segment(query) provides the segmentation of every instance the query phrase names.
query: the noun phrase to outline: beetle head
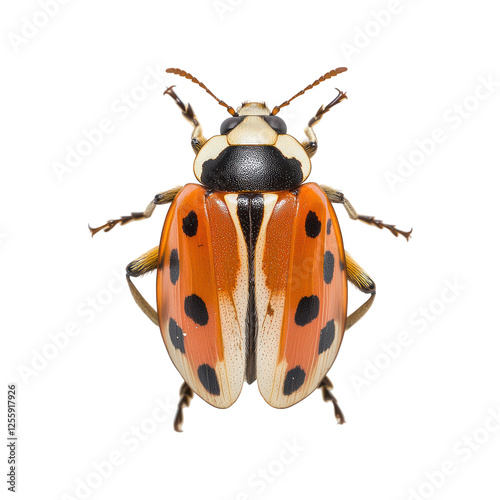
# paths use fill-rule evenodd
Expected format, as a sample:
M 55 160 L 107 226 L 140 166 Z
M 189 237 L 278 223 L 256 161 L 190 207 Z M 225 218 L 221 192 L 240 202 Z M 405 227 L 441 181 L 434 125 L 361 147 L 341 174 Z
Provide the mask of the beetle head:
M 286 123 L 280 118 L 272 115 L 265 104 L 256 102 L 243 103 L 233 117 L 228 118 L 222 122 L 219 135 L 212 137 L 201 147 L 194 161 L 194 172 L 197 179 L 209 188 L 227 191 L 275 191 L 296 188 L 308 177 L 311 168 L 309 158 L 302 145 L 294 138 L 287 134 Z
M 308 178 L 311 168 L 310 159 L 302 144 L 286 133 L 287 129 L 285 122 L 275 115 L 292 101 L 320 83 L 346 70 L 346 68 L 338 68 L 327 73 L 280 105 L 274 107 L 271 113 L 264 103 L 246 102 L 236 110 L 215 96 L 202 82 L 186 71 L 176 68 L 168 68 L 166 73 L 172 73 L 188 79 L 201 87 L 230 112 L 231 117 L 221 123 L 220 135 L 214 136 L 194 150 L 198 151 L 194 163 L 194 172 L 197 179 L 208 188 L 226 191 L 248 192 L 257 191 L 276 191 L 296 188 Z M 333 101 L 325 108 L 321 107 L 316 116 L 320 117 L 334 105 Z M 193 109 L 178 103 L 186 114 Z
M 236 115 L 223 121 L 220 128 L 220 135 L 227 135 L 227 141 L 229 145 L 273 145 L 277 142 L 278 134 L 286 134 L 287 128 L 285 123 L 281 118 L 270 115 L 270 111 L 264 103 L 252 102 L 246 102 L 238 109 Z

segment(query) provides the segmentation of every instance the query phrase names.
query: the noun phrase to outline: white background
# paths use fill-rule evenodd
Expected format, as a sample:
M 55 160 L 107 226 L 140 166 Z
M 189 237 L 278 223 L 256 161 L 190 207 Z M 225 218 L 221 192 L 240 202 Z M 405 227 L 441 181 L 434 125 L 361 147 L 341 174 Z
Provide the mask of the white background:
M 47 1 L 48 17 L 38 0 L 11 2 L 2 6 L 2 159 L 0 239 L 4 402 L 7 382 L 18 383 L 18 499 L 118 498 L 202 498 L 212 500 L 332 498 L 378 500 L 499 498 L 500 428 L 498 294 L 498 193 L 500 88 L 498 11 L 492 1 L 366 0 L 357 2 L 236 0 L 162 1 Z M 282 112 L 291 133 L 301 139 L 306 121 L 341 88 L 350 96 L 316 127 L 319 143 L 310 180 L 341 189 L 358 211 L 414 231 L 411 241 L 348 219 L 342 207 L 337 209 L 347 248 L 376 281 L 378 292 L 374 307 L 348 334 L 330 375 L 348 423 L 341 427 L 334 423 L 332 408 L 317 393 L 287 411 L 273 409 L 260 397 L 256 385 L 246 386 L 234 407 L 218 411 L 197 398 L 186 412 L 185 433 L 177 434 L 158 402 L 176 403 L 181 378 L 169 359 L 157 328 L 139 311 L 120 278 L 127 263 L 157 244 L 167 208 L 159 207 L 153 217 L 91 238 L 86 226 L 143 209 L 157 192 L 193 181 L 190 127 L 170 98 L 161 96 L 166 85 L 175 84 L 181 98 L 192 103 L 209 137 L 229 114 L 204 92 L 186 80 L 162 74 L 169 65 L 187 69 L 233 107 L 247 99 L 264 100 L 274 107 L 332 68 L 348 65 L 349 71 L 307 93 Z M 85 148 L 85 136 L 103 123 L 108 127 L 99 144 L 91 145 L 80 163 L 61 173 L 69 148 Z M 138 283 L 149 298 L 155 296 L 153 275 Z M 351 308 L 361 300 L 351 287 Z M 72 338 L 61 332 L 77 328 Z

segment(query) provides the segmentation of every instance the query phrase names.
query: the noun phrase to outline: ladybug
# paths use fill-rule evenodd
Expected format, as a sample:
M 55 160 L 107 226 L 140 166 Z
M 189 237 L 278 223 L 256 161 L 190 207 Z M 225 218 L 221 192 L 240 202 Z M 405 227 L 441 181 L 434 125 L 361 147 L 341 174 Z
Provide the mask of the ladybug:
M 341 90 L 327 106 L 321 106 L 305 128 L 306 140 L 301 143 L 287 133 L 286 123 L 276 114 L 294 99 L 320 83 L 347 70 L 341 67 L 327 73 L 271 111 L 264 103 L 245 102 L 236 110 L 217 98 L 204 84 L 182 69 L 170 68 L 165 71 L 188 79 L 200 86 L 226 108 L 231 116 L 222 122 L 219 135 L 206 139 L 191 105 L 185 105 L 170 86 L 165 91 L 175 102 L 193 128 L 191 144 L 195 154 L 194 173 L 200 184 L 187 184 L 158 194 L 143 212 L 138 212 L 90 229 L 92 234 L 151 216 L 156 206 L 171 203 L 164 225 L 159 245 L 132 262 L 126 267 L 127 279 L 133 298 L 145 314 L 160 328 L 167 351 L 183 379 L 174 427 L 179 432 L 182 428 L 184 410 L 195 394 L 216 408 L 227 408 L 237 400 L 245 381 L 250 384 L 256 381 L 264 400 L 275 408 L 289 408 L 320 388 L 324 401 L 332 401 L 337 422 L 344 423 L 344 416 L 331 390 L 334 386 L 326 376 L 338 353 L 344 333 L 368 311 L 375 298 L 375 283 L 344 249 L 341 231 L 332 203 L 343 205 L 351 219 L 390 230 L 393 235 L 409 238 L 412 230 L 405 232 L 372 217 L 359 215 L 340 191 L 324 186 L 305 182 L 311 171 L 311 159 L 319 146 L 313 128 L 328 111 L 348 97 Z M 157 270 L 157 311 L 144 299 L 130 279 Z M 347 281 L 370 297 L 355 311 L 347 316 Z

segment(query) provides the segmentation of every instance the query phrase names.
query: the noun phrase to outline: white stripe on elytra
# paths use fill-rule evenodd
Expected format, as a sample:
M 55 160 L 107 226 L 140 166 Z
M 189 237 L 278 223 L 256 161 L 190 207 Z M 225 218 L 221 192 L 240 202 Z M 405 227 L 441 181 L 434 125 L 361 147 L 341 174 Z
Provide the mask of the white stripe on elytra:
M 257 347 L 257 374 L 259 389 L 266 400 L 271 393 L 278 353 L 283 321 L 285 296 L 283 291 L 270 290 L 266 283 L 267 279 L 264 269 L 264 255 L 268 224 L 278 199 L 278 195 L 270 193 L 264 195 L 264 212 L 263 219 L 255 250 L 255 283 L 256 305 L 258 324 Z M 273 314 L 268 314 L 269 307 L 273 310 Z

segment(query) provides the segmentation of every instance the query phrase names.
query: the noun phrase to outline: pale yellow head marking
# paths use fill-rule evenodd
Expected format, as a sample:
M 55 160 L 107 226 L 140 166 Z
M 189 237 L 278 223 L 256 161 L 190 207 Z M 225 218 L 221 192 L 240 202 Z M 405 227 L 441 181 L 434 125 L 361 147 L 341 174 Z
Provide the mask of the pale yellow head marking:
M 251 102 L 245 103 L 238 109 L 238 115 L 244 117 L 243 121 L 230 132 L 227 136 L 228 144 L 232 146 L 237 145 L 274 145 L 278 137 L 276 131 L 272 129 L 262 117 L 270 114 L 269 110 L 264 103 Z
M 258 116 L 266 115 L 270 115 L 270 111 L 264 103 L 254 102 L 244 102 L 237 110 L 238 115 L 241 116 L 255 115 Z

